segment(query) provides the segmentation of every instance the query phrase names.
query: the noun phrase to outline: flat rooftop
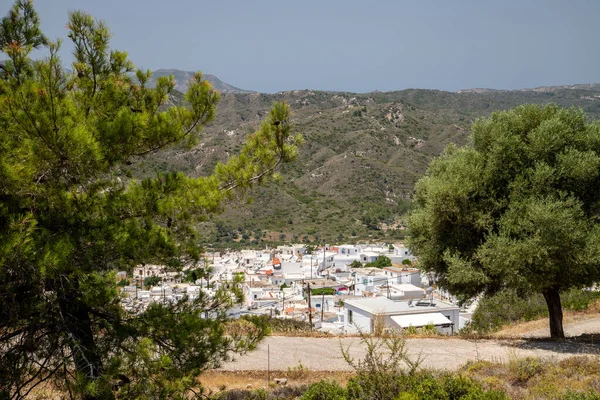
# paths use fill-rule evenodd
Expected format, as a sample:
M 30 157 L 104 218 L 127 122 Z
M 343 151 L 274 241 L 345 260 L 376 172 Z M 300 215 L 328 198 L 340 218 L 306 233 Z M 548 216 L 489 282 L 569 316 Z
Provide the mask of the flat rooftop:
M 387 297 L 380 296 L 378 297 L 373 297 L 357 299 L 349 299 L 344 301 L 345 306 L 348 305 L 368 312 L 372 314 L 386 314 L 434 312 L 444 309 L 448 310 L 453 309 L 459 309 L 458 306 L 435 299 L 433 301 L 434 306 L 429 305 L 429 299 L 412 300 L 412 305 L 409 305 L 409 301 L 396 301 L 388 299 Z M 416 305 L 420 303 L 428 305 Z

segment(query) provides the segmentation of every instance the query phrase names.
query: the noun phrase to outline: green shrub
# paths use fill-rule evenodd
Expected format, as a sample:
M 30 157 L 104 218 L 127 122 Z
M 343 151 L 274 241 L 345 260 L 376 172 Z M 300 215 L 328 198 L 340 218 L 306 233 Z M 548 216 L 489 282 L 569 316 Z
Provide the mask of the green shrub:
M 436 379 L 432 376 L 424 376 L 420 379 L 415 381 L 409 391 L 414 394 L 420 399 L 424 400 L 428 400 L 449 399 L 449 398 L 443 386 L 442 382 L 438 379 Z
M 565 400 L 600 400 L 600 395 L 592 390 L 591 390 L 587 392 L 577 392 L 569 390 L 567 390 L 560 399 Z
M 342 348 L 342 354 L 345 360 L 356 372 L 356 376 L 351 379 L 347 386 L 348 395 L 350 399 L 368 400 L 373 399 L 392 400 L 410 385 L 419 368 L 422 361 L 420 357 L 414 360 L 409 357 L 406 348 L 406 341 L 401 337 L 394 337 L 374 339 L 361 334 L 361 341 L 365 346 L 367 351 L 363 359 L 356 360 L 350 356 L 350 348 Z
M 306 391 L 300 398 L 302 400 L 343 400 L 348 399 L 347 393 L 345 389 L 340 386 L 337 382 L 333 381 L 324 381 L 317 382 L 310 385 Z
M 264 389 L 249 390 L 237 389 L 232 390 L 224 391 L 212 397 L 216 400 L 265 400 L 269 399 L 269 392 Z
M 151 286 L 155 286 L 159 284 L 161 282 L 161 278 L 156 276 L 151 276 L 144 279 L 144 285 L 146 289 L 150 288 Z
M 544 370 L 544 364 L 539 358 L 533 357 L 526 357 L 522 358 L 518 358 L 509 360 L 508 367 L 512 377 L 517 383 L 522 383 L 526 382 L 530 379 L 539 374 Z
M 333 288 L 319 288 L 311 290 L 312 295 L 334 295 L 336 294 L 336 290 Z
M 388 267 L 392 265 L 391 259 L 386 256 L 382 255 L 379 255 L 376 261 L 369 263 L 368 263 L 364 266 L 367 268 L 381 268 Z
M 452 375 L 444 377 L 443 382 L 443 386 L 446 393 L 449 399 L 461 399 L 469 395 L 479 394 L 483 393 L 480 385 L 474 382 L 470 379 L 462 375 Z

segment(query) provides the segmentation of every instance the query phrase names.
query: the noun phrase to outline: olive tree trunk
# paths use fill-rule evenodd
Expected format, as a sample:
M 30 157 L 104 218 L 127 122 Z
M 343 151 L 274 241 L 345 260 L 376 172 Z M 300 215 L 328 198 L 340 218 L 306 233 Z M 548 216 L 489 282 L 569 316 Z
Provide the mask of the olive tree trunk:
M 550 334 L 551 338 L 556 339 L 564 339 L 563 322 L 563 315 L 561 302 L 560 295 L 558 289 L 553 288 L 546 290 L 542 293 L 547 304 L 549 314 Z

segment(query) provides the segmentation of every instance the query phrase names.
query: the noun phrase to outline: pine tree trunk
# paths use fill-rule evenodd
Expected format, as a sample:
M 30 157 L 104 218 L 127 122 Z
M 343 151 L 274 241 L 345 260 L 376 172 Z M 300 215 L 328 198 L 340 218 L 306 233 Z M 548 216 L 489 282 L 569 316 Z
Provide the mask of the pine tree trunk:
M 63 292 L 59 299 L 59 305 L 63 318 L 64 326 L 70 338 L 70 346 L 77 371 L 91 381 L 98 379 L 101 375 L 103 370 L 99 351 L 96 345 L 92 329 L 88 306 L 78 296 L 79 294 L 77 289 L 72 287 L 69 292 Z M 88 395 L 83 397 L 87 400 L 97 399 L 96 397 Z
M 558 289 L 553 288 L 547 290 L 543 292 L 543 295 L 547 304 L 549 314 L 550 332 L 551 338 L 556 339 L 564 339 L 563 322 L 563 315 L 561 302 L 560 295 Z

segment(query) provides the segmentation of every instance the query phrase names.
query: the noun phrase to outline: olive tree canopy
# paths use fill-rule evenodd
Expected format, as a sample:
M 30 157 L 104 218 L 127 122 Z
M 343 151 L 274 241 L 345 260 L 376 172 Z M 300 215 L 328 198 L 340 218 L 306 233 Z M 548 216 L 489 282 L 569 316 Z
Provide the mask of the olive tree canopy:
M 504 288 L 514 288 L 523 293 L 537 292 L 543 294 L 549 308 L 551 337 L 564 337 L 560 293 L 569 288 L 590 286 L 600 277 L 600 125 L 596 122 L 587 122 L 585 114 L 579 109 L 564 109 L 554 105 L 524 105 L 508 111 L 496 112 L 489 118 L 478 119 L 472 126 L 471 144 L 461 148 L 450 145 L 441 156 L 433 161 L 424 177 L 417 184 L 415 190 L 416 209 L 409 219 L 410 246 L 419 259 L 422 267 L 437 274 L 441 284 L 457 295 L 474 296 L 481 293 L 493 293 Z

